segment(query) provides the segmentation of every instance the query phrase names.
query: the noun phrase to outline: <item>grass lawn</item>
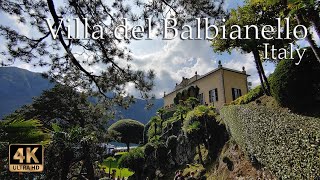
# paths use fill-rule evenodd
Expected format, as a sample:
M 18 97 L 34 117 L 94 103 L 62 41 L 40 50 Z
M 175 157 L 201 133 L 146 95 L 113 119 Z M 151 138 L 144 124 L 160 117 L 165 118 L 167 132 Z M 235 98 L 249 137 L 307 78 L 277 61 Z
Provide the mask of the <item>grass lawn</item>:
M 104 169 L 106 173 L 109 173 L 109 168 L 110 168 L 110 171 L 112 174 L 112 170 L 116 170 L 116 177 L 118 177 L 118 176 L 122 178 L 123 177 L 128 177 L 134 174 L 135 173 L 126 168 L 118 168 L 118 161 L 121 156 L 124 153 L 119 154 L 118 152 L 115 156 L 116 160 L 117 161 L 111 162 L 111 167 L 110 167 L 110 163 L 105 160 L 104 161 L 101 165 L 101 169 L 102 168 Z

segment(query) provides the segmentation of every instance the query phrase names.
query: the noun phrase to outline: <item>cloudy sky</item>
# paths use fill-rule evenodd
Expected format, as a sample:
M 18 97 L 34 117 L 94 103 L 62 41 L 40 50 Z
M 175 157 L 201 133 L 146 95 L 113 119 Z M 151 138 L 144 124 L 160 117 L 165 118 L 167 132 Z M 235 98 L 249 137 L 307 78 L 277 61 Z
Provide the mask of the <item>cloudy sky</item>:
M 154 93 L 157 98 L 162 98 L 164 90 L 167 93 L 172 91 L 176 83 L 179 83 L 183 77 L 190 77 L 194 75 L 195 71 L 202 75 L 218 67 L 218 61 L 221 60 L 224 67 L 241 70 L 243 66 L 246 68 L 247 73 L 251 75 L 248 80 L 250 82 L 255 86 L 259 84 L 259 81 L 255 67 L 252 54 L 242 54 L 238 51 L 234 51 L 230 54 L 225 53 L 219 54 L 214 53 L 209 41 L 203 40 L 182 40 L 178 38 L 171 40 L 163 40 L 159 38 L 153 38 L 153 40 L 141 40 L 133 41 L 129 46 L 132 51 L 133 60 L 131 63 L 134 68 L 145 70 L 153 69 L 156 74 Z M 30 35 L 32 33 L 30 28 L 18 22 L 16 17 L 0 14 L 1 20 L 0 24 L 7 25 L 13 27 L 26 35 Z M 18 62 L 13 65 L 22 68 L 37 72 L 43 71 L 43 69 L 35 68 L 31 65 Z M 233 0 L 226 1 L 226 9 L 234 8 L 242 4 L 240 0 L 235 4 Z M 274 64 L 270 63 L 265 63 L 264 65 L 267 76 L 274 71 Z M 128 85 L 127 90 L 132 94 L 137 95 L 133 86 Z M 5 48 L 4 44 L 0 44 L 0 49 Z M 99 66 L 97 68 L 91 70 L 99 70 Z M 306 45 L 303 41 L 301 45 Z

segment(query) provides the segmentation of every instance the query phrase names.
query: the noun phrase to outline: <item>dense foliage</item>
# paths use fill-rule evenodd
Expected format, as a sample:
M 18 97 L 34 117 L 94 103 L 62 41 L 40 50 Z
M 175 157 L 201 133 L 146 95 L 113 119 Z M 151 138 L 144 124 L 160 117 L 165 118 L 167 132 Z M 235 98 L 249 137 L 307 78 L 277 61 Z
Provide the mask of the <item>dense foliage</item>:
M 141 179 L 142 171 L 143 171 L 144 157 L 144 153 L 142 148 L 136 148 L 127 153 L 123 154 L 119 160 L 119 167 L 126 168 L 130 169 L 130 170 L 135 172 L 134 177 L 135 175 L 136 179 Z
M 320 97 L 320 80 L 319 76 L 320 68 L 320 64 L 316 60 L 314 54 L 310 48 L 308 48 L 303 57 L 300 64 L 298 66 L 293 63 L 299 60 L 297 53 L 294 60 L 286 59 L 281 61 L 277 66 L 273 74 L 271 85 L 272 94 L 275 99 L 283 106 L 291 108 L 295 110 L 305 111 L 314 106 L 319 105 Z
M 176 105 L 180 103 L 180 101 L 185 101 L 189 98 L 191 97 L 196 98 L 197 98 L 198 94 L 199 94 L 199 90 L 200 90 L 198 86 L 190 86 L 189 88 L 177 93 L 175 98 L 174 99 L 174 104 L 176 104 Z
M 320 158 L 320 119 L 293 114 L 281 109 L 270 108 L 263 106 L 255 106 L 251 104 L 246 105 L 224 106 L 221 111 L 221 115 L 232 136 L 235 140 L 248 155 L 251 159 L 256 160 L 274 173 L 279 179 L 313 179 L 319 176 L 320 168 L 320 161 L 317 160 Z
M 17 174 L 8 172 L 8 148 L 9 144 L 20 143 L 40 143 L 46 145 L 50 140 L 50 136 L 47 130 L 43 126 L 39 120 L 32 119 L 28 120 L 24 120 L 21 116 L 16 119 L 8 119 L 4 121 L 0 121 L 0 159 L 1 163 L 0 170 L 0 179 L 14 179 L 18 178 Z
M 103 112 L 102 106 L 94 105 L 89 102 L 87 94 L 83 93 L 79 93 L 69 86 L 62 85 L 57 83 L 52 89 L 46 90 L 38 97 L 34 98 L 32 104 L 26 105 L 16 111 L 6 118 L 12 118 L 16 116 L 22 116 L 26 119 L 37 118 L 43 123 L 45 127 L 50 128 L 52 123 L 56 123 L 61 126 L 68 128 L 76 125 L 83 126 L 86 124 L 99 123 L 98 119 L 107 112 Z M 103 124 L 95 124 L 98 126 Z
M 96 162 L 103 161 L 104 152 L 100 145 L 104 140 L 105 124 L 105 115 L 100 106 L 89 103 L 87 94 L 78 92 L 71 87 L 58 84 L 50 90 L 44 91 L 42 95 L 34 100 L 32 104 L 23 107 L 4 119 L 8 121 L 21 118 L 25 119 L 36 118 L 40 121 L 34 121 L 38 128 L 40 123 L 43 123 L 45 128 L 50 131 L 50 139 L 45 149 L 45 172 L 40 175 L 48 179 L 65 179 L 73 177 L 83 178 L 84 177 L 99 177 L 99 173 L 95 170 L 97 166 Z M 38 131 L 30 126 L 26 126 L 24 131 L 20 130 L 11 135 L 19 137 L 20 133 L 29 131 L 31 135 L 36 135 Z M 12 132 L 5 129 L 5 133 Z M 39 177 L 39 174 L 34 175 Z
M 125 143 L 127 145 L 127 149 L 129 152 L 129 145 L 130 143 L 134 143 L 139 144 L 143 142 L 143 138 L 144 126 L 143 124 L 135 120 L 127 119 L 122 119 L 124 120 L 120 120 L 113 124 L 108 128 L 108 132 L 112 139 L 113 139 L 119 142 Z
M 192 110 L 188 112 L 186 119 L 184 120 L 182 129 L 189 139 L 195 143 L 198 147 L 199 160 L 203 164 L 201 151 L 200 150 L 200 144 L 204 144 L 209 153 L 214 159 L 217 154 L 216 154 L 219 150 L 217 147 L 224 143 L 227 138 L 224 133 L 224 126 L 220 124 L 220 123 L 217 119 L 217 114 L 214 108 L 202 105 L 196 107 Z
M 0 121 L 0 136 L 1 142 L 16 143 L 40 143 L 45 144 L 49 139 L 50 141 L 50 136 L 47 129 L 45 129 L 40 121 L 35 119 L 25 120 L 21 117 L 17 117 L 17 119 L 8 119 L 4 121 Z

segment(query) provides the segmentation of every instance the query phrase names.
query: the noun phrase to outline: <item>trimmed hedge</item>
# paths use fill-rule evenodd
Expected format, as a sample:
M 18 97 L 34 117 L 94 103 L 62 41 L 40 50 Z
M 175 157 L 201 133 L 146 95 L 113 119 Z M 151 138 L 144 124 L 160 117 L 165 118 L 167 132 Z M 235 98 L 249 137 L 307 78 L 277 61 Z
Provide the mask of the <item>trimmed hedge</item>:
M 235 140 L 249 156 L 255 158 L 263 165 L 274 173 L 278 177 L 281 179 L 313 179 L 320 176 L 320 119 L 311 117 L 303 116 L 287 112 L 282 109 L 276 109 L 263 106 L 259 106 L 251 104 L 243 105 L 226 106 L 221 109 L 221 115 L 230 133 Z
M 281 60 L 277 66 L 273 74 L 272 80 L 270 84 L 272 96 L 278 101 L 280 105 L 291 108 L 292 110 L 304 112 L 314 106 L 320 104 L 320 80 L 319 76 L 320 70 L 320 65 L 318 61 L 317 61 L 311 48 L 308 48 L 303 57 L 299 65 L 295 65 L 299 58 L 298 59 L 297 53 L 294 54 L 295 60 L 287 59 Z

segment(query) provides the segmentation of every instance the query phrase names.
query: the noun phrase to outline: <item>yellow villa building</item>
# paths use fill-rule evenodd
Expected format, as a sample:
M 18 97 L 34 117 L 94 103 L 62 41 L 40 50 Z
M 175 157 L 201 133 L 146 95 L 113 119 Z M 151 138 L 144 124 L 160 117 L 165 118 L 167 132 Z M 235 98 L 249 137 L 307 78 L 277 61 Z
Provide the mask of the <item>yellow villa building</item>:
M 169 109 L 173 108 L 178 102 L 176 97 L 184 93 L 190 92 L 190 89 L 197 89 L 197 94 L 196 96 L 200 102 L 200 104 L 209 105 L 214 105 L 219 110 L 225 103 L 229 103 L 237 98 L 242 95 L 248 93 L 248 84 L 247 77 L 251 75 L 246 74 L 245 68 L 243 66 L 242 71 L 222 67 L 220 60 L 219 62 L 218 68 L 211 71 L 203 75 L 198 75 L 196 71 L 194 77 L 188 78 L 182 77 L 181 83 L 177 83 L 173 91 L 168 94 L 164 93 L 164 108 Z

